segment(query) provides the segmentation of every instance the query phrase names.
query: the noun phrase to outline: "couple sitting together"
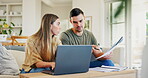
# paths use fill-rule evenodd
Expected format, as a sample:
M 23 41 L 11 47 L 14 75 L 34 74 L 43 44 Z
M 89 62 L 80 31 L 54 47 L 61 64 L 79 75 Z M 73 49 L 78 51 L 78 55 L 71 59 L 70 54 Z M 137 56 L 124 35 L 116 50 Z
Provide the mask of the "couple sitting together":
M 45 14 L 42 19 L 40 29 L 34 34 L 28 38 L 26 46 L 26 55 L 24 63 L 23 62 L 21 73 L 29 73 L 40 72 L 44 70 L 51 70 L 48 68 L 50 68 L 54 69 L 55 65 L 55 58 L 56 50 L 58 45 L 92 45 L 92 54 L 93 54 L 92 58 L 94 58 L 98 57 L 98 56 L 103 53 L 99 50 L 99 46 L 97 46 L 97 41 L 93 34 L 90 32 L 84 29 L 85 22 L 85 18 L 84 14 L 82 10 L 78 8 L 75 8 L 71 10 L 70 15 L 70 21 L 73 26 L 74 27 L 60 34 L 60 39 L 59 39 L 54 35 L 58 35 L 60 31 L 60 21 L 58 16 L 53 14 Z M 97 60 L 94 60 L 96 59 L 90 61 L 90 68 L 96 67 L 100 67 L 103 65 L 110 66 L 114 66 L 113 62 L 110 59 L 111 55 L 107 55 L 107 56 L 101 58 Z M 95 49 L 96 48 L 98 49 Z

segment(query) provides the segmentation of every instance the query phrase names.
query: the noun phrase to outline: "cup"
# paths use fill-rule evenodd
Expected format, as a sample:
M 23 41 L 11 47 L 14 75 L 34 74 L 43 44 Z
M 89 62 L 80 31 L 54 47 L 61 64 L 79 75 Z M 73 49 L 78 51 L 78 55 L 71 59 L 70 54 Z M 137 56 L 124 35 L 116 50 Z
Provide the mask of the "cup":
M 10 12 L 10 15 L 13 15 L 13 12 Z

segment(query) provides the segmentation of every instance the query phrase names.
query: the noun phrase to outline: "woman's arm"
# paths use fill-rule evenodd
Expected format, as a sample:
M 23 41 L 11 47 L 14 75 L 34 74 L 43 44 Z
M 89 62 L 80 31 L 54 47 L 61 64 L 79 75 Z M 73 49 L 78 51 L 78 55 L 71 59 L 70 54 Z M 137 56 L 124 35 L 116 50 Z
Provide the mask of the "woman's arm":
M 42 61 L 38 62 L 35 64 L 37 68 L 47 67 L 51 67 L 53 70 L 55 67 L 55 62 L 45 62 Z

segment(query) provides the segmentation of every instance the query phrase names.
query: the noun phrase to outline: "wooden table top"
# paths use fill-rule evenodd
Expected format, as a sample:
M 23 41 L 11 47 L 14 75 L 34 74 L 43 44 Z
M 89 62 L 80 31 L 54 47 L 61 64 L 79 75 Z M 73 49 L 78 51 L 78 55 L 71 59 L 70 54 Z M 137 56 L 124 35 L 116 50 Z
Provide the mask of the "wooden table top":
M 19 78 L 51 78 L 49 77 L 54 78 L 93 78 L 107 76 L 115 75 L 119 75 L 124 74 L 122 75 L 126 74 L 124 75 L 129 74 L 135 74 L 135 77 L 134 78 L 136 77 L 136 70 L 128 69 L 123 71 L 117 72 L 103 72 L 93 71 L 89 71 L 85 73 L 70 74 L 62 75 L 54 75 L 56 76 L 52 75 L 46 74 L 40 72 L 38 73 L 32 73 L 22 74 L 18 75 L 21 77 Z

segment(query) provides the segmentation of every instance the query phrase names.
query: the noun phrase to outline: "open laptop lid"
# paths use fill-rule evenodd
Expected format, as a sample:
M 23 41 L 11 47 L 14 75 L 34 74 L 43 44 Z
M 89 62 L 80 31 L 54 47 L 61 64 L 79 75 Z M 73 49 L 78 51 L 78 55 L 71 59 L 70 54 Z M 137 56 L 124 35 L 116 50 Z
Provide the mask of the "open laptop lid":
M 56 61 L 56 65 L 54 71 L 53 75 L 54 73 L 54 75 L 67 74 L 77 73 L 86 72 L 89 70 L 90 61 L 91 57 L 91 53 L 92 47 L 91 45 L 59 45 L 57 48 Z

